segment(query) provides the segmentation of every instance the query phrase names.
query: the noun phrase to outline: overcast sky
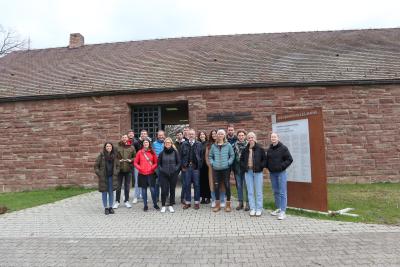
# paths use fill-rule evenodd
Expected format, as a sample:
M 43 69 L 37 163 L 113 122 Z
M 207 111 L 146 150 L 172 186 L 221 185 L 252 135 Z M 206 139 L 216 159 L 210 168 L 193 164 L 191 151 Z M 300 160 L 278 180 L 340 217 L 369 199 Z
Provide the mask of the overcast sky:
M 354 29 L 400 27 L 400 1 L 393 0 L 365 1 L 351 0 L 319 0 L 301 1 L 277 0 L 273 1 L 265 0 L 244 0 L 240 1 L 230 0 L 200 0 L 196 1 L 186 0 L 106 0 L 0 0 L 0 23 L 3 27 L 15 29 L 22 37 L 31 39 L 31 48 L 41 48 L 67 46 L 69 41 L 69 34 L 78 32 L 84 35 L 87 44 L 136 40 L 193 36 L 250 33 Z

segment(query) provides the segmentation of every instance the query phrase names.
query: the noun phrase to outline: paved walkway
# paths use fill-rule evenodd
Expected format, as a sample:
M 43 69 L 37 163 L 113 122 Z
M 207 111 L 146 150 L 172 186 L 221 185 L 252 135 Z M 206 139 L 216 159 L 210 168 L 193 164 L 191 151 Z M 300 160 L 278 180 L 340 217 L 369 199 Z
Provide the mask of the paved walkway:
M 360 266 L 400 266 L 400 227 L 327 221 L 292 216 L 288 216 L 286 220 L 280 221 L 266 213 L 260 218 L 250 218 L 247 212 L 240 211 L 212 213 L 208 205 L 202 205 L 200 210 L 184 210 L 177 204 L 175 214 L 166 213 L 162 214 L 150 208 L 146 214 L 142 210 L 144 204 L 140 202 L 128 210 L 122 205 L 114 215 L 104 215 L 99 192 L 94 192 L 53 203 L 0 216 L 0 266 L 329 266 L 341 266 L 345 265 Z

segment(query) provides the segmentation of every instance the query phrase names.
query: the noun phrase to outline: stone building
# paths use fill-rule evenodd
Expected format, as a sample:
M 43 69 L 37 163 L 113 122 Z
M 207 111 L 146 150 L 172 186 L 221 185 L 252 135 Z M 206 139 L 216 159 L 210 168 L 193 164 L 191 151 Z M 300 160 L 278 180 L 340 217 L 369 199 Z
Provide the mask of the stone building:
M 121 133 L 132 127 L 135 131 L 145 127 L 152 132 L 167 125 L 184 124 L 188 123 L 197 130 L 211 130 L 233 122 L 236 129 L 242 128 L 255 131 L 264 147 L 269 144 L 268 135 L 271 130 L 271 114 L 316 107 L 323 107 L 328 181 L 360 183 L 380 181 L 400 182 L 400 29 L 388 29 L 233 35 L 153 40 L 85 45 L 82 34 L 71 34 L 69 47 L 64 47 L 14 52 L 0 59 L 0 191 L 12 191 L 61 185 L 96 185 L 93 169 L 94 159 L 106 140 L 117 141 Z

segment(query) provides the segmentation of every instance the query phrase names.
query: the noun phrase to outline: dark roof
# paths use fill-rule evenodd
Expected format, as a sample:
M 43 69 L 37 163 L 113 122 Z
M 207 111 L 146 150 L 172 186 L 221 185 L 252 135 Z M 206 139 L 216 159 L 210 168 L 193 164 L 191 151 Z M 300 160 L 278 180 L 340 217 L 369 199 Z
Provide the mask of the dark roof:
M 180 90 L 194 88 L 208 88 L 267 85 L 272 86 L 376 82 L 397 82 L 400 77 L 400 27 L 391 29 L 379 29 L 285 33 L 255 34 L 198 37 L 137 41 L 88 45 L 73 49 L 65 47 L 14 52 L 0 59 L 0 101 L 9 101 L 47 96 L 62 97 L 77 95 L 90 95 L 142 91 Z

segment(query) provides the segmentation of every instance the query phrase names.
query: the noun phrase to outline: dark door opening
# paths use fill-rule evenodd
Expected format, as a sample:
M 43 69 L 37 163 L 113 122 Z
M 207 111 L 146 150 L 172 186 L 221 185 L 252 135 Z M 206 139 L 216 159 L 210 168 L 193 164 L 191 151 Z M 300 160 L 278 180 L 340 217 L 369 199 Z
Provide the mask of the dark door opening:
M 187 126 L 189 122 L 188 117 L 188 104 L 185 100 L 185 102 L 179 102 L 167 104 L 151 105 L 136 105 L 132 107 L 132 128 L 137 134 L 138 137 L 142 129 L 147 130 L 150 137 L 155 141 L 157 131 L 161 129 L 166 131 L 166 135 L 173 138 L 177 130 L 183 129 L 183 127 Z

